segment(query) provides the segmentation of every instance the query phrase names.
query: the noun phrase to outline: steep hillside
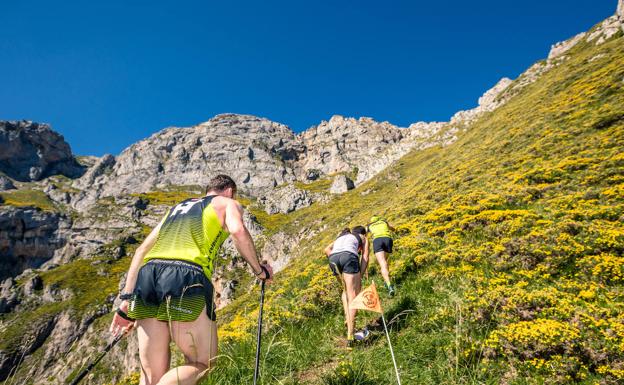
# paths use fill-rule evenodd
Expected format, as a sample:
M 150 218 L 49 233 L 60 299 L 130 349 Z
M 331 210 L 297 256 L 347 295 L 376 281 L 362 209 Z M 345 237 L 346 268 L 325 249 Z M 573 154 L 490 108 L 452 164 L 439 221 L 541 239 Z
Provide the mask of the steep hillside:
M 291 213 L 280 227 L 285 233 L 314 228 L 311 237 L 301 236 L 294 260 L 277 278 L 268 295 L 266 307 L 268 329 L 263 357 L 263 383 L 381 384 L 393 382 L 392 366 L 383 336 L 378 334 L 367 344 L 348 354 L 341 345 L 342 325 L 338 288 L 320 251 L 343 226 L 365 223 L 372 213 L 382 213 L 399 226 L 397 248 L 391 263 L 399 294 L 395 299 L 383 298 L 388 318 L 392 320 L 392 336 L 404 383 L 505 383 L 509 384 L 552 383 L 617 384 L 624 380 L 624 303 L 622 295 L 624 271 L 624 42 L 620 29 L 599 44 L 589 39 L 578 40 L 556 63 L 540 73 L 539 78 L 525 84 L 507 103 L 475 120 L 453 145 L 411 152 L 374 179 L 324 205 Z M 240 384 L 251 377 L 258 291 L 237 299 L 221 313 L 222 357 L 219 368 L 204 384 Z M 372 314 L 360 315 L 360 327 L 367 321 L 378 329 L 378 322 Z M 512 89 L 526 80 L 524 76 L 511 83 Z M 587 34 L 599 34 L 604 23 Z

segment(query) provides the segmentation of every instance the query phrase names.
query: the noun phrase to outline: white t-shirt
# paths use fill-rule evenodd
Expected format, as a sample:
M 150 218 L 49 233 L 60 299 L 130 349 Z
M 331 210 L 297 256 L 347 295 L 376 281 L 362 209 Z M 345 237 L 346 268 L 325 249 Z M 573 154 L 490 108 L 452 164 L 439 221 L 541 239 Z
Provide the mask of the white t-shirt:
M 332 250 L 332 254 L 343 252 L 348 252 L 358 255 L 359 243 L 358 239 L 357 239 L 356 235 L 350 234 L 346 234 L 336 239 L 333 245 Z

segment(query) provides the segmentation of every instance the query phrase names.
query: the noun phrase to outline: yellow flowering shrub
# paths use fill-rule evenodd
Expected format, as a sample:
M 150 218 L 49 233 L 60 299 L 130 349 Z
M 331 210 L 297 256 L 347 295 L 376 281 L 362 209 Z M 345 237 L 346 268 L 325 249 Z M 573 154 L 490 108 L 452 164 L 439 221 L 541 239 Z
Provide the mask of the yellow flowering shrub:
M 581 270 L 590 278 L 603 283 L 620 283 L 624 281 L 624 257 L 614 255 L 606 253 L 603 253 L 599 255 L 593 255 L 587 256 L 577 261 L 577 264 Z
M 530 321 L 521 321 L 507 325 L 492 332 L 485 341 L 485 345 L 494 349 L 505 355 L 515 355 L 526 358 L 535 357 L 547 357 L 555 353 L 565 353 L 570 352 L 575 348 L 579 341 L 580 333 L 578 329 L 566 323 L 551 319 L 537 319 Z

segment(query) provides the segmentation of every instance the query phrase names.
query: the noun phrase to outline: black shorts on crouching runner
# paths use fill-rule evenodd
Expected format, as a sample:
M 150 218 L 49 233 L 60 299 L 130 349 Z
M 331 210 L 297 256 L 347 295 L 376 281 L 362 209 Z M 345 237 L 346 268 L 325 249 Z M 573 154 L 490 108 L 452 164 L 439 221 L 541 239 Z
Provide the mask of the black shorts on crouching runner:
M 393 243 L 393 239 L 389 237 L 381 237 L 373 240 L 373 247 L 374 253 L 375 253 L 383 251 L 387 253 L 392 253 Z
M 334 275 L 339 275 L 343 273 L 352 274 L 356 274 L 360 272 L 360 265 L 358 256 L 350 252 L 345 251 L 329 255 L 329 262 L 330 268 Z
M 162 259 L 152 259 L 141 267 L 139 271 L 133 297 L 129 304 L 128 315 L 135 319 L 155 318 L 161 321 L 195 321 L 205 307 L 208 317 L 215 322 L 216 316 L 213 300 L 213 286 L 200 266 L 186 261 Z

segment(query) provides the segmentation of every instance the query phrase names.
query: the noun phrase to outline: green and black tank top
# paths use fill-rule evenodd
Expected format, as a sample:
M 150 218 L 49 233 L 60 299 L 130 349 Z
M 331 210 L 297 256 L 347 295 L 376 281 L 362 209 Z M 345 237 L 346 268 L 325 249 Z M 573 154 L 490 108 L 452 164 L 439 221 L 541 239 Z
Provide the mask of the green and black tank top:
M 155 244 L 145 257 L 143 263 L 153 259 L 170 259 L 191 262 L 201 266 L 206 276 L 210 280 L 214 267 L 214 261 L 221 246 L 230 234 L 222 228 L 218 217 L 211 203 L 214 196 L 207 196 L 202 198 L 188 199 L 171 208 L 164 218 Z

